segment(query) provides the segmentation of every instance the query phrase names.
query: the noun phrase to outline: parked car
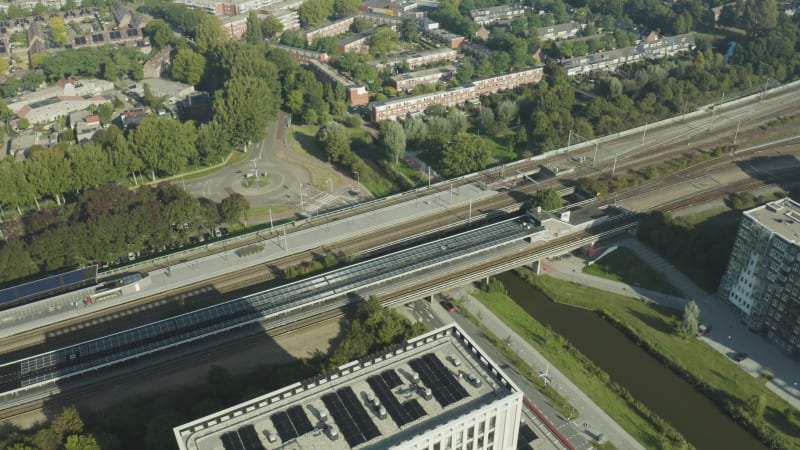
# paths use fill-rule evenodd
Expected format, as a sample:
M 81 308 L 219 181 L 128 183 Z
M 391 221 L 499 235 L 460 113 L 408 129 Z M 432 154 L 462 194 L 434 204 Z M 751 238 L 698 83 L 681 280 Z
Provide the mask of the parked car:
M 737 352 L 739 353 L 735 353 L 732 358 L 733 359 L 737 362 L 741 362 L 747 359 L 748 358 L 748 354 L 743 352 Z
M 456 310 L 455 305 L 451 302 L 448 300 L 443 300 L 442 299 L 441 304 L 443 308 L 450 312 L 455 312 Z

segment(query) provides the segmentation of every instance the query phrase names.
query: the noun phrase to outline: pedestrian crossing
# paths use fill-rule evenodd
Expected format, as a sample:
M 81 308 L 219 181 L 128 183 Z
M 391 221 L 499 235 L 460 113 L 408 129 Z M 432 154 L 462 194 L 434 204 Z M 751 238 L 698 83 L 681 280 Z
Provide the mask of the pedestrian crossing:
M 341 196 L 326 192 L 320 192 L 309 197 L 304 204 L 304 212 L 313 215 L 337 205 L 345 204 L 347 203 Z

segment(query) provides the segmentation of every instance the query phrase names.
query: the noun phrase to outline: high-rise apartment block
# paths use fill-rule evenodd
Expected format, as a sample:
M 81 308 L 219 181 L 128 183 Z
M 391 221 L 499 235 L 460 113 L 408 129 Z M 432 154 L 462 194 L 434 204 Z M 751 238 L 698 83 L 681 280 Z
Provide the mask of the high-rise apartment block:
M 437 450 L 454 449 L 495 450 L 516 450 L 518 444 L 523 394 L 493 361 L 457 325 L 453 324 L 412 339 L 386 352 L 351 362 L 315 379 L 298 382 L 284 388 L 174 428 L 179 450 L 288 449 L 355 449 Z
M 787 198 L 768 203 L 744 212 L 726 271 L 721 281 L 719 292 L 722 298 L 733 304 L 740 312 L 746 324 L 752 329 L 761 331 L 784 350 L 794 354 L 800 354 L 800 204 Z

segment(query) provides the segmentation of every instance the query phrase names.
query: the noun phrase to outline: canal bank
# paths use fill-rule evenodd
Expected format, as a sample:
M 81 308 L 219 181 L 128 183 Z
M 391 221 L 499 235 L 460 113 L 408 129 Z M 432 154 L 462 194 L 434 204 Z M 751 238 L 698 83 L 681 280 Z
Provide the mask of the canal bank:
M 611 379 L 629 391 L 632 396 L 675 427 L 691 443 L 699 449 L 767 449 L 761 443 L 716 407 L 712 401 L 695 390 L 692 386 L 637 345 L 616 328 L 591 311 L 553 302 L 514 273 L 506 273 L 497 277 L 504 283 L 510 297 L 529 314 L 561 335 L 609 375 Z

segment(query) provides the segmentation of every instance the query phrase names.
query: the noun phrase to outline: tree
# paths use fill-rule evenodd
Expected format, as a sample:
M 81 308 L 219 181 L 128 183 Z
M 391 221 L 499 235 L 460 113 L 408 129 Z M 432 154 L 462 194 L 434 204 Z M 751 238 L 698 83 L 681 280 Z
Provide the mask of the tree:
M 355 14 L 358 10 L 358 8 L 361 4 L 361 0 L 333 0 L 333 14 L 337 17 L 341 18 L 351 16 Z
M 314 27 L 322 23 L 327 18 L 333 14 L 333 0 L 308 0 L 303 2 L 299 10 L 299 17 L 302 27 Z
M 771 31 L 774 31 L 778 21 L 778 10 L 776 0 L 756 0 L 745 2 L 744 6 L 743 17 L 745 28 L 749 35 L 755 37 L 765 35 Z
M 316 136 L 318 141 L 323 144 L 328 159 L 333 163 L 341 163 L 349 166 L 353 158 L 350 137 L 344 126 L 335 122 L 332 122 L 322 127 L 321 127 Z
M 281 21 L 273 15 L 269 15 L 261 22 L 262 30 L 263 34 L 271 37 L 283 31 L 284 27 Z
M 405 132 L 402 125 L 395 121 L 389 120 L 380 123 L 380 129 L 379 138 L 386 150 L 389 157 L 397 164 L 405 152 L 406 144 L 406 139 Z
M 400 34 L 403 40 L 409 42 L 415 43 L 419 41 L 419 32 L 417 24 L 417 21 L 409 17 L 402 18 L 402 21 L 400 27 Z
M 480 137 L 465 133 L 460 133 L 455 136 L 452 141 L 446 144 L 441 155 L 441 172 L 446 176 L 450 177 L 457 176 L 481 170 L 485 168 L 488 163 L 490 152 L 484 141 Z
M 70 435 L 66 440 L 64 447 L 65 450 L 102 450 L 93 436 L 89 435 Z
M 203 55 L 195 52 L 191 48 L 187 47 L 179 50 L 174 59 L 171 70 L 174 78 L 179 81 L 195 86 L 199 84 L 205 71 L 206 59 Z
M 262 139 L 268 122 L 276 117 L 280 100 L 278 93 L 279 83 L 274 83 L 275 78 L 268 79 L 249 76 L 241 77 L 237 76 L 230 79 L 215 95 L 213 106 L 216 120 L 229 134 L 231 144 L 238 145 L 249 141 L 256 142 Z
M 490 108 L 486 107 L 481 109 L 478 114 L 477 120 L 477 124 L 484 132 L 488 132 L 492 128 L 495 123 L 495 116 L 494 111 Z
M 225 39 L 225 34 L 223 30 L 221 20 L 216 16 L 206 14 L 208 15 L 203 15 L 196 29 L 195 36 L 195 42 L 199 51 L 204 54 L 211 49 L 218 47 Z
M 17 126 L 20 130 L 24 130 L 29 128 L 30 126 L 30 121 L 26 118 L 22 118 L 17 121 Z
M 504 125 L 509 126 L 516 119 L 519 112 L 519 108 L 516 102 L 507 100 L 500 102 L 497 106 L 496 116 L 498 121 L 502 122 Z
M 108 102 L 99 106 L 97 111 L 101 122 L 104 124 L 107 124 L 111 122 L 114 111 L 113 103 Z
M 263 44 L 263 36 L 261 28 L 261 24 L 256 14 L 256 12 L 251 10 L 248 16 L 247 21 L 247 28 L 246 32 L 245 37 L 246 42 L 252 45 L 258 45 Z
M 386 27 L 379 27 L 370 38 L 369 43 L 370 48 L 369 49 L 370 54 L 375 55 L 384 55 L 394 49 L 398 42 L 398 34 L 390 28 Z
M 149 37 L 151 42 L 155 48 L 160 49 L 168 45 L 175 43 L 176 39 L 175 36 L 170 27 L 166 22 L 160 19 L 154 19 L 147 22 L 144 30 L 144 34 Z
M 353 21 L 352 25 L 350 26 L 350 30 L 354 33 L 361 33 L 366 31 L 372 27 L 369 21 L 361 17 L 356 17 Z
M 56 200 L 57 204 L 61 205 L 63 194 L 69 190 L 71 185 L 71 168 L 67 161 L 64 148 L 67 144 L 62 144 L 50 149 L 46 149 L 40 146 L 35 146 L 29 149 L 30 157 L 25 166 L 27 178 L 39 196 L 49 196 Z
M 283 32 L 280 37 L 280 42 L 285 45 L 294 47 L 303 48 L 307 47 L 307 41 L 300 32 L 291 29 Z
M 556 191 L 552 189 L 543 189 L 538 191 L 531 199 L 530 204 L 530 208 L 533 209 L 540 207 L 546 211 L 551 211 L 556 210 L 562 207 L 563 201 Z
M 183 123 L 171 118 L 160 118 L 153 116 L 148 116 L 134 129 L 129 138 L 129 143 L 135 155 L 139 157 L 150 172 L 169 175 L 177 173 L 188 165 L 188 161 L 197 159 L 197 150 L 195 146 L 196 138 L 196 130 L 191 122 Z
M 250 207 L 249 203 L 245 197 L 238 193 L 234 193 L 221 201 L 219 205 L 219 212 L 224 222 L 231 224 L 236 223 L 249 208 Z
M 699 325 L 700 310 L 696 303 L 692 300 L 685 305 L 681 322 L 679 326 L 679 335 L 684 338 L 688 338 L 696 335 Z
M 75 407 L 71 406 L 64 409 L 62 411 L 59 415 L 54 418 L 51 424 L 51 429 L 58 435 L 62 437 L 71 434 L 81 433 L 84 428 L 84 423 L 79 413 Z
M 39 269 L 33 261 L 29 252 L 24 243 L 18 239 L 13 239 L 6 241 L 0 241 L 0 282 L 5 282 L 25 277 L 32 274 L 38 273 Z
M 159 110 L 163 109 L 166 97 L 162 96 L 158 96 L 154 94 L 151 87 L 149 83 L 144 83 L 143 88 L 143 95 L 144 103 L 155 110 Z
M 758 420 L 762 419 L 766 408 L 767 401 L 766 397 L 763 393 L 761 394 L 754 395 L 747 400 L 748 408 L 753 420 Z

